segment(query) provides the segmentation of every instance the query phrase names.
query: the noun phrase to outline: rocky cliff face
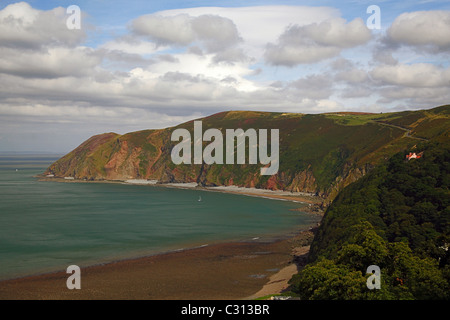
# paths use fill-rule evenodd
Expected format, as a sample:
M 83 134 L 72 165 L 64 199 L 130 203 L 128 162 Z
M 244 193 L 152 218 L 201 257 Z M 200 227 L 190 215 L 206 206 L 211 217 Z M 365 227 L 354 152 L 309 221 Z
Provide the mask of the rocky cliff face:
M 253 112 L 224 112 L 201 119 L 203 124 L 203 132 L 209 128 L 217 128 L 225 134 L 225 129 L 263 129 L 278 128 L 280 132 L 280 166 L 277 174 L 270 176 L 260 175 L 261 164 L 252 165 L 222 164 L 185 164 L 175 165 L 171 158 L 171 150 L 178 142 L 171 142 L 171 132 L 177 128 L 185 128 L 193 133 L 193 121 L 171 128 L 156 130 L 147 130 L 120 135 L 113 133 L 100 134 L 92 137 L 50 166 L 45 173 L 60 177 L 71 177 L 84 180 L 115 180 L 142 179 L 157 180 L 162 183 L 181 182 L 195 182 L 205 186 L 229 185 L 301 192 L 315 193 L 325 198 L 332 199 L 342 188 L 366 174 L 374 165 L 406 147 L 418 142 L 412 137 L 405 134 L 406 130 L 397 125 L 389 125 L 390 119 L 400 119 L 401 113 L 382 115 L 383 124 L 374 121 L 374 115 L 353 115 L 359 122 L 350 125 L 341 119 L 350 115 L 314 115 Z M 427 116 L 419 114 L 413 118 L 409 112 L 410 123 L 404 120 L 403 126 L 413 126 L 415 121 L 422 123 Z M 211 142 L 204 142 L 204 147 Z

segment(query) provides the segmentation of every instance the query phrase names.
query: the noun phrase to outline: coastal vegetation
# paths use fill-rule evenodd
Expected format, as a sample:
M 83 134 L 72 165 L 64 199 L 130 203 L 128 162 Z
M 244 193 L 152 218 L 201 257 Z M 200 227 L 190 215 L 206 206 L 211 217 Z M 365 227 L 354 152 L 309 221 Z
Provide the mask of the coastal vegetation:
M 450 299 L 450 293 L 450 192 L 450 147 L 448 139 L 446 143 L 434 142 L 418 144 L 414 149 L 424 152 L 420 159 L 405 160 L 406 151 L 398 153 L 389 159 L 387 163 L 378 166 L 364 177 L 342 190 L 327 210 L 311 246 L 308 265 L 291 280 L 292 290 L 299 295 L 301 299 Z M 378 265 L 381 270 L 381 290 L 368 290 L 366 270 L 369 265 Z

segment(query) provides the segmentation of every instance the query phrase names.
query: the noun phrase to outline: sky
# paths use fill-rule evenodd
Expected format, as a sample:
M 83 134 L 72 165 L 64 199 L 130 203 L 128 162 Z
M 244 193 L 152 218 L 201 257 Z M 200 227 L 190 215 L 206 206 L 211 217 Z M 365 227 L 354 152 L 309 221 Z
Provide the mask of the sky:
M 381 112 L 426 109 L 450 103 L 450 1 L 428 0 L 402 1 L 293 1 L 235 1 L 120 1 L 116 0 L 64 1 L 35 1 L 21 2 L 0 0 L 0 152 L 43 152 L 66 153 L 93 135 L 108 132 L 125 133 L 139 130 L 164 128 L 222 111 L 237 110 L 313 113 L 344 111 Z M 71 5 L 80 9 L 79 20 L 76 12 Z M 371 10 L 373 4 L 380 10 Z

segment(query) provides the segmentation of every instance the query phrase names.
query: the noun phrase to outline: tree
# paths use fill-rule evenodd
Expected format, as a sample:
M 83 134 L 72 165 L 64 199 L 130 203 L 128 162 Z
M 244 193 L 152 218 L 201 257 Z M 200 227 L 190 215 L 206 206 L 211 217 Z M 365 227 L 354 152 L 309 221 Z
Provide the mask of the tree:
M 448 249 L 450 242 L 450 195 L 448 187 L 450 164 L 450 150 L 447 145 L 431 144 L 419 147 L 425 152 L 422 158 L 405 162 L 405 153 L 400 153 L 391 158 L 387 164 L 377 167 L 355 183 L 349 185 L 341 191 L 327 210 L 311 246 L 310 263 L 293 280 L 293 289 L 304 299 L 450 299 L 450 254 Z M 382 290 L 368 290 L 364 282 L 366 269 L 370 264 L 381 267 Z
M 360 271 L 355 271 L 342 264 L 336 264 L 333 260 L 323 259 L 316 264 L 307 266 L 297 275 L 291 280 L 292 290 L 300 295 L 300 298 L 306 300 L 359 300 L 365 297 L 363 292 L 367 290 L 366 283 L 366 279 Z

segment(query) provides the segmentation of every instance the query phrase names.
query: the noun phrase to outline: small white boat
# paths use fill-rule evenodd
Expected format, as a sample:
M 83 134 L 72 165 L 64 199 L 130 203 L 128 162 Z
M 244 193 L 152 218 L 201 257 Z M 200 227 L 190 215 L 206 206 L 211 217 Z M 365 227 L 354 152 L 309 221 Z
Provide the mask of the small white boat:
M 203 201 L 202 200 L 200 195 L 198 201 L 199 202 Z

